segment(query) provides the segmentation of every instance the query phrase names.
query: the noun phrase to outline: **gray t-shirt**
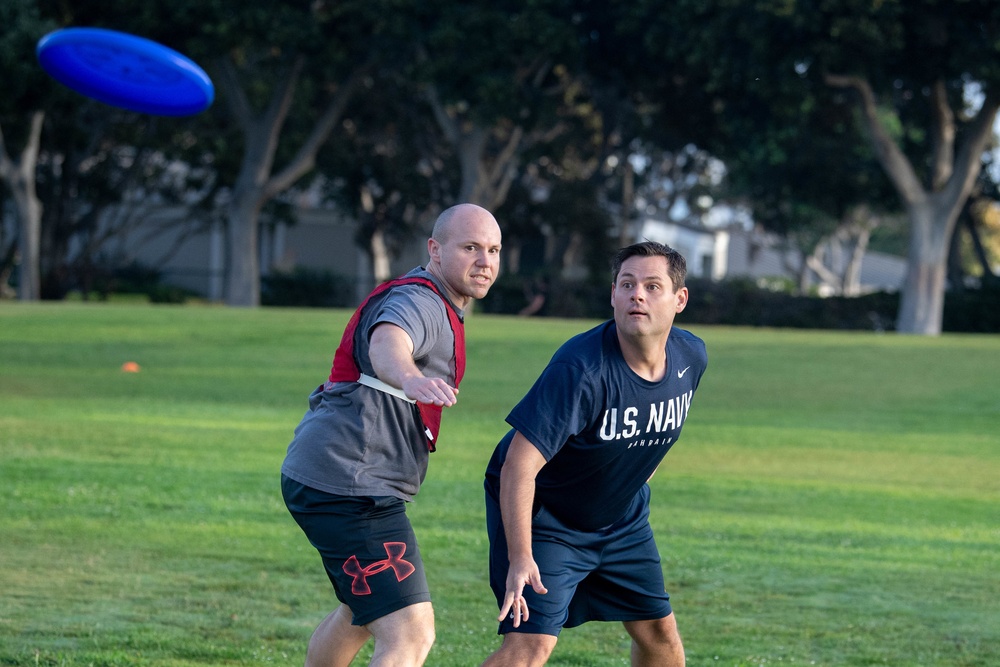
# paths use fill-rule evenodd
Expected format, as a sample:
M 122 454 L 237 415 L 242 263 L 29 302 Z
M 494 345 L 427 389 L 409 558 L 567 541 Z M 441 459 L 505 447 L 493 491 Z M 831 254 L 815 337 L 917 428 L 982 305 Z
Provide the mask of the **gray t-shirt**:
M 426 474 L 429 452 L 416 405 L 376 389 L 353 382 L 326 382 L 309 396 L 309 408 L 296 429 L 282 467 L 283 474 L 307 486 L 337 495 L 354 496 L 393 496 L 408 501 L 417 493 Z M 369 338 L 375 326 L 382 323 L 392 323 L 405 330 L 413 342 L 415 363 L 424 375 L 443 378 L 455 387 L 454 337 L 444 303 L 431 289 L 420 285 L 405 285 L 392 288 L 369 303 L 362 314 L 355 337 L 355 357 L 362 373 L 375 376 L 369 357 Z M 444 293 L 443 286 L 428 272 L 419 267 L 407 274 L 432 279 Z

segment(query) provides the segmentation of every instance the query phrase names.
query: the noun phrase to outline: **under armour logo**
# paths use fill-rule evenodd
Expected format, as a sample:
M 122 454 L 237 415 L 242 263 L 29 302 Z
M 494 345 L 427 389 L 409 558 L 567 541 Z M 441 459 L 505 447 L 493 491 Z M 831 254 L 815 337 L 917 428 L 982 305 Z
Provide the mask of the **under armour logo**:
M 415 571 L 415 567 L 409 562 L 402 558 L 406 551 L 406 544 L 402 542 L 388 542 L 383 544 L 387 554 L 387 559 L 374 562 L 363 568 L 361 567 L 357 557 L 352 555 L 343 565 L 344 572 L 353 577 L 352 590 L 353 595 L 371 595 L 371 590 L 366 580 L 368 576 L 380 573 L 390 568 L 394 571 L 397 581 L 403 581 Z

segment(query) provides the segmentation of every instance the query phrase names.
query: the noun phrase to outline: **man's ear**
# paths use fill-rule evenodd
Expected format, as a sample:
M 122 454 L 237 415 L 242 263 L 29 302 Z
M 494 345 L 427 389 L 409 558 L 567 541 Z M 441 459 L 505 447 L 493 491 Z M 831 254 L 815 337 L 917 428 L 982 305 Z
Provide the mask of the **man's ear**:
M 685 308 L 688 302 L 689 296 L 689 292 L 687 287 L 684 287 L 678 290 L 677 297 L 677 302 L 676 313 L 682 312 Z

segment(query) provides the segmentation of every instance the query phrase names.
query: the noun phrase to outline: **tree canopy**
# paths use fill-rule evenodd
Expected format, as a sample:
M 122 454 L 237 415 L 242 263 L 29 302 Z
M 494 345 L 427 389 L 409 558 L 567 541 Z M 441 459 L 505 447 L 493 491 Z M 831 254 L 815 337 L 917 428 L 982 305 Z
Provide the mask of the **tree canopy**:
M 726 196 L 749 205 L 758 224 L 809 247 L 866 217 L 900 211 L 909 223 L 909 267 L 897 329 L 926 335 L 939 332 L 948 252 L 956 222 L 977 181 L 1000 100 L 1000 6 L 990 0 L 772 0 L 753 4 L 724 0 L 676 0 L 667 9 L 657 0 L 542 0 L 522 2 L 380 0 L 297 3 L 180 0 L 169 3 L 65 3 L 52 0 L 12 0 L 1 7 L 0 63 L 9 93 L 0 103 L 0 172 L 26 220 L 34 213 L 25 169 L 47 181 L 36 224 L 55 230 L 63 216 L 46 163 L 76 165 L 71 179 L 101 180 L 125 197 L 125 182 L 92 167 L 124 145 L 157 164 L 182 161 L 200 175 L 201 203 L 215 210 L 227 233 L 226 302 L 249 307 L 259 303 L 258 231 L 263 211 L 319 176 L 329 197 L 359 221 L 358 239 L 373 257 L 385 252 L 443 207 L 462 199 L 499 209 L 507 199 L 527 216 L 511 240 L 533 238 L 540 224 L 553 233 L 593 237 L 593 224 L 616 225 L 623 234 L 637 202 L 668 201 L 636 190 L 653 187 L 632 170 L 637 155 L 682 156 L 690 147 L 725 164 Z M 115 111 L 93 120 L 93 105 L 47 81 L 27 54 L 44 31 L 68 25 L 93 25 L 134 32 L 176 48 L 206 66 L 218 89 L 214 108 L 192 119 L 159 119 Z M 561 215 L 568 197 L 606 208 L 602 217 Z M 18 235 L 31 253 L 31 223 Z M 84 194 L 75 186 L 58 189 L 65 198 Z
M 694 100 L 695 118 L 662 108 L 664 123 L 677 123 L 727 164 L 735 184 L 752 196 L 760 220 L 801 230 L 806 223 L 788 215 L 805 212 L 807 221 L 823 218 L 816 213 L 838 216 L 845 206 L 866 201 L 873 209 L 898 208 L 905 211 L 910 227 L 909 270 L 903 287 L 898 331 L 929 334 L 940 333 L 948 247 L 957 216 L 976 181 L 1000 101 L 1000 79 L 998 73 L 1000 6 L 988 0 L 876 0 L 778 0 L 760 3 L 736 3 L 725 0 L 680 0 L 664 13 L 652 1 L 618 5 L 623 20 L 610 22 L 637 42 L 641 37 L 653 66 L 671 74 L 650 77 L 658 84 L 658 99 Z M 648 95 L 647 79 L 639 79 L 636 90 Z M 886 197 L 886 183 L 895 194 L 893 202 Z

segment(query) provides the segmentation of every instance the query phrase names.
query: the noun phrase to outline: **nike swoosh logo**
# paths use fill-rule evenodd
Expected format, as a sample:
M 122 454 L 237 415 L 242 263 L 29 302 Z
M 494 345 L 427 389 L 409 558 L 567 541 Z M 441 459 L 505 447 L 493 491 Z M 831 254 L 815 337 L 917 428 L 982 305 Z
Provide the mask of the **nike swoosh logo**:
M 679 371 L 677 371 L 677 378 L 680 379 L 686 374 L 687 370 L 689 370 L 690 366 L 689 366 L 684 369 Z

